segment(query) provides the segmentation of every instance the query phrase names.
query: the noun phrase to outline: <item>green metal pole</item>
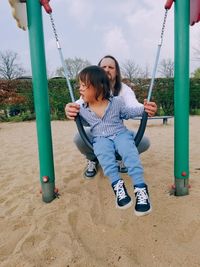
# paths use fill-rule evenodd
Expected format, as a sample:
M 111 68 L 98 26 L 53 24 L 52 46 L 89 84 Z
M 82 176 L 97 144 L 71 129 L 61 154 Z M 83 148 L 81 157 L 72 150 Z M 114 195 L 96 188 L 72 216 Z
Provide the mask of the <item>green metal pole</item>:
M 49 103 L 48 96 L 48 86 L 46 68 L 45 51 L 44 47 L 43 24 L 42 19 L 41 6 L 39 0 L 27 0 L 27 9 L 28 25 L 29 33 L 30 51 L 31 57 L 32 75 L 33 81 L 34 101 L 36 116 L 37 133 L 38 141 L 38 146 L 40 169 L 40 180 L 42 188 L 42 198 L 44 202 L 51 202 L 55 197 L 55 192 L 54 194 L 55 187 L 54 166 L 53 159 L 52 138 L 51 134 L 50 113 Z
M 174 144 L 174 165 L 175 187 L 175 195 L 180 196 L 189 194 L 188 184 L 189 176 L 189 24 L 190 4 L 190 0 L 176 0 L 175 3 L 175 82 L 174 109 L 175 113 Z

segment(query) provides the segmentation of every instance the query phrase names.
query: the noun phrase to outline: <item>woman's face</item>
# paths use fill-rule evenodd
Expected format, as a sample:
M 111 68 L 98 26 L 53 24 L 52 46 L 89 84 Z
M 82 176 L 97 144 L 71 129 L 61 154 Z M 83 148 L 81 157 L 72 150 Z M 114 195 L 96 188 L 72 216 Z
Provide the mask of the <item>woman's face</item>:
M 112 81 L 112 83 L 116 81 L 117 72 L 116 69 L 115 61 L 111 58 L 103 58 L 100 64 L 100 67 L 104 69 L 107 74 L 107 75 L 109 79 L 111 83 Z

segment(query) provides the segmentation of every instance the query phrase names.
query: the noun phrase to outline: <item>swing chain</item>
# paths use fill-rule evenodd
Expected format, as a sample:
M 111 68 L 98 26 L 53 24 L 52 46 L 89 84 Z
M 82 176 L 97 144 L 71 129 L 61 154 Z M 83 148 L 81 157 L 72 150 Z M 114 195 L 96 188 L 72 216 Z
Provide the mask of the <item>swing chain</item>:
M 49 14 L 50 18 L 51 24 L 55 38 L 56 42 L 60 57 L 61 63 L 63 68 L 64 76 L 66 80 L 67 86 L 69 90 L 70 95 L 73 102 L 75 102 L 75 99 L 72 87 L 70 82 L 67 68 L 63 55 L 61 47 L 59 42 L 58 35 L 57 33 L 55 24 L 52 13 Z
M 57 44 L 59 44 L 58 35 L 57 33 L 55 24 L 52 13 L 49 14 L 52 27 L 53 31 Z
M 151 96 L 154 84 L 154 82 L 156 74 L 158 63 L 160 55 L 160 51 L 162 46 L 164 33 L 165 29 L 167 16 L 168 12 L 168 8 L 167 10 L 166 8 L 165 13 L 162 26 L 161 34 L 157 49 L 156 57 L 153 70 L 152 75 L 151 81 L 148 93 L 147 100 L 150 101 Z
M 165 12 L 163 23 L 161 32 L 160 41 L 160 45 L 162 45 L 164 33 L 166 24 L 167 17 L 168 13 L 168 9 L 166 9 Z

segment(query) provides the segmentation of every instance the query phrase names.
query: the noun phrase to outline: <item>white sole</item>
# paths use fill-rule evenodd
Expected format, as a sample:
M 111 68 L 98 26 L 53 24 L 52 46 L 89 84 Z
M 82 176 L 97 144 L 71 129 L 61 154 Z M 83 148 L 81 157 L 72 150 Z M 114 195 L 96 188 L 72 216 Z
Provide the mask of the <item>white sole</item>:
M 150 207 L 150 209 L 148 211 L 144 212 L 139 212 L 135 210 L 134 211 L 135 215 L 139 217 L 145 216 L 151 213 L 152 211 L 152 207 Z
M 133 201 L 131 200 L 129 203 L 123 206 L 119 206 L 117 203 L 116 201 L 116 208 L 121 209 L 127 209 L 131 207 L 133 205 Z

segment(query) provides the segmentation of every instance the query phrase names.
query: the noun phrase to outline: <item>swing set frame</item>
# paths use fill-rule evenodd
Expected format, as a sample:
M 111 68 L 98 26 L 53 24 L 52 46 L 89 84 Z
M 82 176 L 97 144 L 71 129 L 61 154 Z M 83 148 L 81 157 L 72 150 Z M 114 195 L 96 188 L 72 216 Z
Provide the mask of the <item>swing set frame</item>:
M 51 129 L 50 120 L 50 112 L 48 97 L 48 89 L 45 54 L 43 28 L 41 4 L 47 13 L 51 14 L 52 10 L 49 4 L 49 0 L 30 0 L 26 2 L 26 7 L 28 23 L 30 49 L 33 83 L 34 101 L 35 105 L 37 132 L 40 169 L 40 179 L 42 190 L 42 198 L 44 202 L 49 203 L 59 194 L 55 188 L 55 180 L 53 154 Z M 183 196 L 189 194 L 189 187 L 188 183 L 189 179 L 189 19 L 189 0 L 178 0 L 174 3 L 175 15 L 175 85 L 174 83 L 175 93 L 174 99 L 175 105 L 175 126 L 174 130 L 175 134 L 174 143 L 174 177 L 175 185 L 174 194 L 177 196 Z M 173 4 L 173 0 L 168 0 L 164 9 L 169 10 Z M 150 99 L 154 81 L 152 78 L 152 87 L 149 92 L 148 99 Z M 157 57 L 160 52 L 162 41 L 158 45 Z M 142 120 L 145 130 L 147 118 Z M 154 68 L 155 72 L 157 67 L 155 62 Z

